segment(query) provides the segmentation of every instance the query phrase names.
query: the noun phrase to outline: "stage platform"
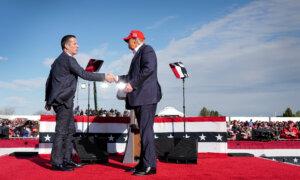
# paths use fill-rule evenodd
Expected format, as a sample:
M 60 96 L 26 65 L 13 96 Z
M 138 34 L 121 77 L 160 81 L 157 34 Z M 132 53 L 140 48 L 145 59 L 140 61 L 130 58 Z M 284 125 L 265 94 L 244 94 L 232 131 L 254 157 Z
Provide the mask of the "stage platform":
M 158 162 L 158 174 L 144 177 L 142 179 L 210 179 L 214 180 L 219 179 L 252 179 L 300 179 L 300 167 L 295 165 L 291 165 L 270 160 L 254 157 L 229 157 L 223 154 L 217 154 L 205 153 L 200 155 L 199 153 L 198 164 L 174 164 L 162 162 Z M 136 177 L 127 172 L 124 172 L 124 169 L 135 166 L 132 164 L 122 164 L 121 161 L 122 157 L 118 155 L 111 156 L 108 165 L 96 164 L 86 165 L 71 172 L 62 172 L 52 171 L 49 163 L 50 155 L 38 155 L 33 157 L 26 157 L 4 156 L 0 157 L 0 179 L 5 180 L 18 179 L 27 180 L 67 179 L 71 180 L 84 179 L 123 179 L 141 179 L 141 177 Z
M 182 118 L 156 118 L 154 126 L 155 134 L 155 138 L 168 137 L 196 137 L 198 140 L 198 154 L 199 152 L 198 164 L 174 164 L 158 161 L 158 173 L 144 178 L 145 179 L 218 179 L 300 179 L 300 141 L 276 141 L 266 142 L 244 141 L 227 141 L 226 134 L 226 124 L 225 117 L 213 118 L 191 117 L 185 119 L 187 132 L 184 132 L 184 124 Z M 133 176 L 129 173 L 123 170 L 135 164 L 122 164 L 122 155 L 117 155 L 114 153 L 124 153 L 127 138 L 128 128 L 128 118 L 96 118 L 92 117 L 89 124 L 86 117 L 75 117 L 77 133 L 84 133 L 89 125 L 90 133 L 100 135 L 106 137 L 113 137 L 113 140 L 109 139 L 108 146 L 108 151 L 111 153 L 109 163 L 105 165 L 101 164 L 96 164 L 88 165 L 71 172 L 57 172 L 51 170 L 49 153 L 51 152 L 52 137 L 54 133 L 55 121 L 55 116 L 41 116 L 40 123 L 40 131 L 39 138 L 29 139 L 14 139 L 0 140 L 0 180 L 23 179 L 36 179 L 40 180 L 55 179 L 68 179 L 72 180 L 81 179 L 136 179 L 141 178 Z M 39 155 L 28 157 L 23 157 L 7 156 L 13 152 L 34 152 Z M 247 153 L 256 157 L 240 157 Z

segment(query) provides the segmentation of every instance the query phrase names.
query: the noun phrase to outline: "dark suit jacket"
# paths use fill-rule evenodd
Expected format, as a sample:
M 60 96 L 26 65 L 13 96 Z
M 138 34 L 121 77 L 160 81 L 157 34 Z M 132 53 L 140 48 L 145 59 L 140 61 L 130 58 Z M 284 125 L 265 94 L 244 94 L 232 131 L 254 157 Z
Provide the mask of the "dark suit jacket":
M 126 108 L 131 109 L 135 106 L 139 106 L 144 105 L 158 103 L 162 97 L 161 87 L 160 87 L 157 76 L 157 60 L 155 52 L 151 46 L 143 44 L 139 49 L 132 59 L 129 71 L 127 75 L 119 76 L 121 82 L 122 81 L 129 82 L 134 90 L 130 93 L 127 94 L 126 99 Z
M 51 66 L 51 69 L 46 83 L 46 87 L 45 100 L 48 105 L 53 105 L 64 104 L 68 108 L 72 107 L 77 85 L 78 76 L 86 80 L 95 81 L 103 81 L 105 78 L 105 74 L 101 73 L 90 73 L 85 71 L 77 62 L 75 58 L 68 55 L 67 53 L 63 52 L 54 62 Z

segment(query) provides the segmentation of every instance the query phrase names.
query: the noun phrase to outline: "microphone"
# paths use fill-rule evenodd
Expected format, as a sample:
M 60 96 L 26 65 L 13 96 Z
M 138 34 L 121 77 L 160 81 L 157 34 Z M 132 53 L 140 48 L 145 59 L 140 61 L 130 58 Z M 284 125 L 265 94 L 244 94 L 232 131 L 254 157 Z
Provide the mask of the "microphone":
M 126 94 L 128 94 L 124 92 L 125 86 L 126 88 L 126 83 L 122 82 L 119 82 L 119 84 L 118 82 L 116 86 L 118 90 L 117 92 L 117 96 L 116 94 L 117 99 L 121 100 L 125 100 L 126 98 Z

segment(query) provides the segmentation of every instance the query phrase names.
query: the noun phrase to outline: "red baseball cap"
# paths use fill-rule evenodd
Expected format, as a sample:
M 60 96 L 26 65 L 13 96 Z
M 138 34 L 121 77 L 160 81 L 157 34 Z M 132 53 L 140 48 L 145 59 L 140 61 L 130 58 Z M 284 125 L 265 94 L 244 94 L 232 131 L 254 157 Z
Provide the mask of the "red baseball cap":
M 130 41 L 128 40 L 132 38 L 137 38 L 145 40 L 143 39 L 145 39 L 144 35 L 141 31 L 137 30 L 132 30 L 128 36 L 122 39 L 126 42 Z

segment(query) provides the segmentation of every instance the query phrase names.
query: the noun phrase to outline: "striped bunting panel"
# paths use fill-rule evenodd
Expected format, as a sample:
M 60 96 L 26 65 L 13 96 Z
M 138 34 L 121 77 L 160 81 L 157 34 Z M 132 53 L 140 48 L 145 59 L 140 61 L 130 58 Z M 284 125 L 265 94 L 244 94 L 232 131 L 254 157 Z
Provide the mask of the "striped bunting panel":
M 176 137 L 183 138 L 194 138 L 198 139 L 198 152 L 207 152 L 226 153 L 227 149 L 227 138 L 225 117 L 189 117 L 185 118 L 185 131 L 184 128 L 184 123 L 182 118 L 176 118 L 156 117 L 154 125 L 155 139 L 162 138 L 172 138 Z M 128 137 L 129 118 L 125 117 L 89 117 L 89 134 L 91 134 L 107 138 L 108 142 L 107 147 L 109 153 L 124 153 Z M 55 134 L 55 116 L 43 115 L 42 114 L 40 122 L 39 151 L 40 154 L 47 154 L 51 153 L 52 144 Z M 85 134 L 87 130 L 88 120 L 87 116 L 75 116 L 76 136 L 81 136 Z

